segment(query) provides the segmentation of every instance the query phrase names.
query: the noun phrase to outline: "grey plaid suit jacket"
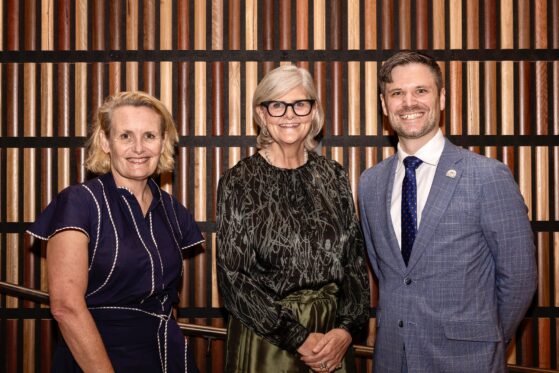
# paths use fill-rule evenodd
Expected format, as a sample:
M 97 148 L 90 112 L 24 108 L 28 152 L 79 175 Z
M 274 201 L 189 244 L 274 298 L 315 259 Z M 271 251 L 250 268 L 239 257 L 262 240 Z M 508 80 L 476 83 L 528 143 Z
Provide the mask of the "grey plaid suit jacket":
M 506 372 L 505 356 L 507 342 L 512 338 L 532 299 L 537 283 L 535 251 L 533 236 L 524 201 L 508 168 L 500 162 L 459 148 L 445 139 L 445 145 L 423 213 L 408 265 L 404 264 L 390 217 L 390 205 L 397 159 L 395 155 L 362 174 L 359 187 L 359 203 L 363 232 L 372 266 L 379 282 L 379 301 L 377 311 L 377 333 L 374 358 L 374 373 L 400 372 L 404 352 L 409 372 L 453 372 Z

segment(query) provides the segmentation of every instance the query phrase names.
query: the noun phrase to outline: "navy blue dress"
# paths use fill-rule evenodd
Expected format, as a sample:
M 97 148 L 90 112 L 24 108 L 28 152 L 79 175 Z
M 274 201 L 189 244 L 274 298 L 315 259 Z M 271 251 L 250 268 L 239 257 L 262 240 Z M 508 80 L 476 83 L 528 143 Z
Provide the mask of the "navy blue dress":
M 204 240 L 191 214 L 173 197 L 164 191 L 151 179 L 147 182 L 153 194 L 153 200 L 146 215 L 142 213 L 140 206 L 133 194 L 128 189 L 117 187 L 111 172 L 82 184 L 71 186 L 62 191 L 48 206 L 29 229 L 28 233 L 40 239 L 47 240 L 59 231 L 70 229 L 81 231 L 88 236 L 89 265 L 86 303 L 95 321 L 116 372 L 198 372 L 185 339 L 171 313 L 173 305 L 178 302 L 178 287 L 182 272 L 182 251 Z M 81 372 L 67 347 L 62 342 L 58 347 L 54 357 L 53 372 Z

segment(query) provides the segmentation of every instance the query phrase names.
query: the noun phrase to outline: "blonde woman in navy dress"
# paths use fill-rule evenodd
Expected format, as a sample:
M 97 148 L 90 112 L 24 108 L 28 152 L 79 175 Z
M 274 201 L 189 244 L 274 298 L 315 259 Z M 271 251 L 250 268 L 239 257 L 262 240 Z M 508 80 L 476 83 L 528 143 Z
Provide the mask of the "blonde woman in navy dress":
M 190 213 L 173 197 L 161 189 L 150 176 L 172 170 L 174 147 L 177 141 L 177 132 L 171 115 L 160 101 L 142 92 L 123 92 L 110 98 L 100 107 L 87 147 L 86 169 L 102 175 L 83 184 L 68 187 L 55 198 L 27 232 L 34 236 L 47 241 L 47 271 L 52 314 L 58 323 L 63 339 L 56 350 L 53 365 L 53 372 L 198 372 L 186 341 L 171 313 L 173 305 L 178 302 L 178 286 L 182 272 L 183 250 L 202 242 L 203 238 Z

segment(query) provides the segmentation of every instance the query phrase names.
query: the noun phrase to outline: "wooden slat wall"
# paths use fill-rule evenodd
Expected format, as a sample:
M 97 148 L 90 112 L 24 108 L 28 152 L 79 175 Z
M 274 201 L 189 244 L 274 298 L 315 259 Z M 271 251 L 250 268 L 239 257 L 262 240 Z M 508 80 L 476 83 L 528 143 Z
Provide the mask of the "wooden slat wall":
M 295 63 L 312 71 L 326 115 L 321 153 L 346 167 L 355 194 L 360 172 L 394 153 L 393 136 L 380 112 L 376 75 L 383 59 L 401 48 L 423 49 L 439 57 L 446 83 L 447 107 L 441 123 L 444 133 L 466 148 L 503 161 L 511 169 L 525 198 L 534 227 L 539 267 L 539 288 L 532 307 L 517 334 L 507 357 L 510 364 L 558 369 L 559 352 L 559 81 L 559 0 L 346 0 L 159 0 L 126 1 L 122 0 L 0 0 L 0 279 L 47 291 L 44 245 L 23 234 L 26 227 L 62 188 L 86 179 L 83 144 L 95 109 L 107 95 L 123 90 L 144 90 L 160 98 L 175 115 L 180 138 L 175 173 L 160 176 L 161 185 L 191 210 L 207 237 L 205 252 L 192 253 L 186 262 L 177 317 L 182 321 L 225 327 L 222 304 L 218 291 L 215 264 L 215 204 L 218 179 L 225 170 L 255 151 L 251 108 L 252 92 L 264 74 L 280 64 Z M 0 372 L 48 372 L 56 339 L 56 328 L 46 306 L 0 294 Z M 224 341 L 191 340 L 199 367 L 204 372 L 222 372 L 224 357 Z M 375 337 L 373 328 L 357 342 L 365 343 Z M 378 289 L 372 281 L 372 307 L 376 306 Z M 370 362 L 362 361 L 359 371 L 370 371 Z M 125 57 L 116 57 L 108 51 L 121 51 Z

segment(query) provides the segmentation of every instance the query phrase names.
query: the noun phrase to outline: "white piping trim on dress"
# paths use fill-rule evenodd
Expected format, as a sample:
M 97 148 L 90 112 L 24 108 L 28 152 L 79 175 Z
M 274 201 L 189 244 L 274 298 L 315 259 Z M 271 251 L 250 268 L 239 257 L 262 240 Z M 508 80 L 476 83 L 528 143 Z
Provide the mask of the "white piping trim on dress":
M 192 247 L 202 243 L 205 242 L 205 239 L 203 239 L 199 241 L 189 245 L 181 248 L 181 250 L 185 250 Z
M 111 210 L 107 198 L 103 182 L 99 179 L 96 180 L 101 184 L 102 192 L 105 204 L 107 208 L 109 219 L 113 228 L 115 237 L 115 252 L 113 261 L 111 269 L 104 282 L 96 289 L 89 293 L 85 295 L 86 298 L 94 294 L 104 287 L 108 282 L 115 268 L 118 257 L 119 250 L 119 246 L 118 233 L 116 229 L 116 226 L 113 219 Z
M 90 238 L 88 232 L 83 229 L 84 228 L 72 226 L 66 226 L 68 227 L 63 227 L 58 229 L 52 233 L 52 234 L 47 237 L 44 237 L 36 234 L 26 229 L 26 233 L 32 236 L 41 240 L 47 241 L 55 235 L 60 232 L 66 230 L 75 230 L 79 231 L 83 233 L 87 236 L 89 242 Z
M 123 195 L 122 198 L 128 208 L 131 217 L 137 234 L 139 239 L 147 253 L 150 260 L 151 270 L 151 291 L 147 296 L 142 299 L 141 304 L 149 297 L 154 294 L 155 284 L 155 275 L 153 258 L 142 237 L 139 231 L 136 220 L 133 214 L 131 207 L 126 198 Z
M 91 259 L 91 262 L 88 269 L 88 273 L 91 269 L 93 265 L 96 253 L 98 246 L 100 234 L 101 218 L 101 212 L 99 204 L 96 198 L 93 193 L 89 187 L 83 184 L 81 185 L 89 192 L 95 203 L 97 210 L 97 217 L 98 215 L 97 224 L 96 241 L 94 245 L 94 248 Z
M 150 232 L 153 243 L 156 249 L 156 252 L 158 256 L 160 264 L 162 275 L 163 277 L 164 273 L 164 269 L 162 260 L 157 243 L 154 236 L 153 227 L 152 212 L 149 212 L 149 220 Z M 162 281 L 162 288 L 164 288 L 164 281 Z
M 177 224 L 177 228 L 181 237 L 182 237 L 182 231 L 181 231 L 179 222 L 175 207 L 174 206 L 173 199 L 171 195 L 169 195 L 171 210 L 172 208 L 173 215 Z

